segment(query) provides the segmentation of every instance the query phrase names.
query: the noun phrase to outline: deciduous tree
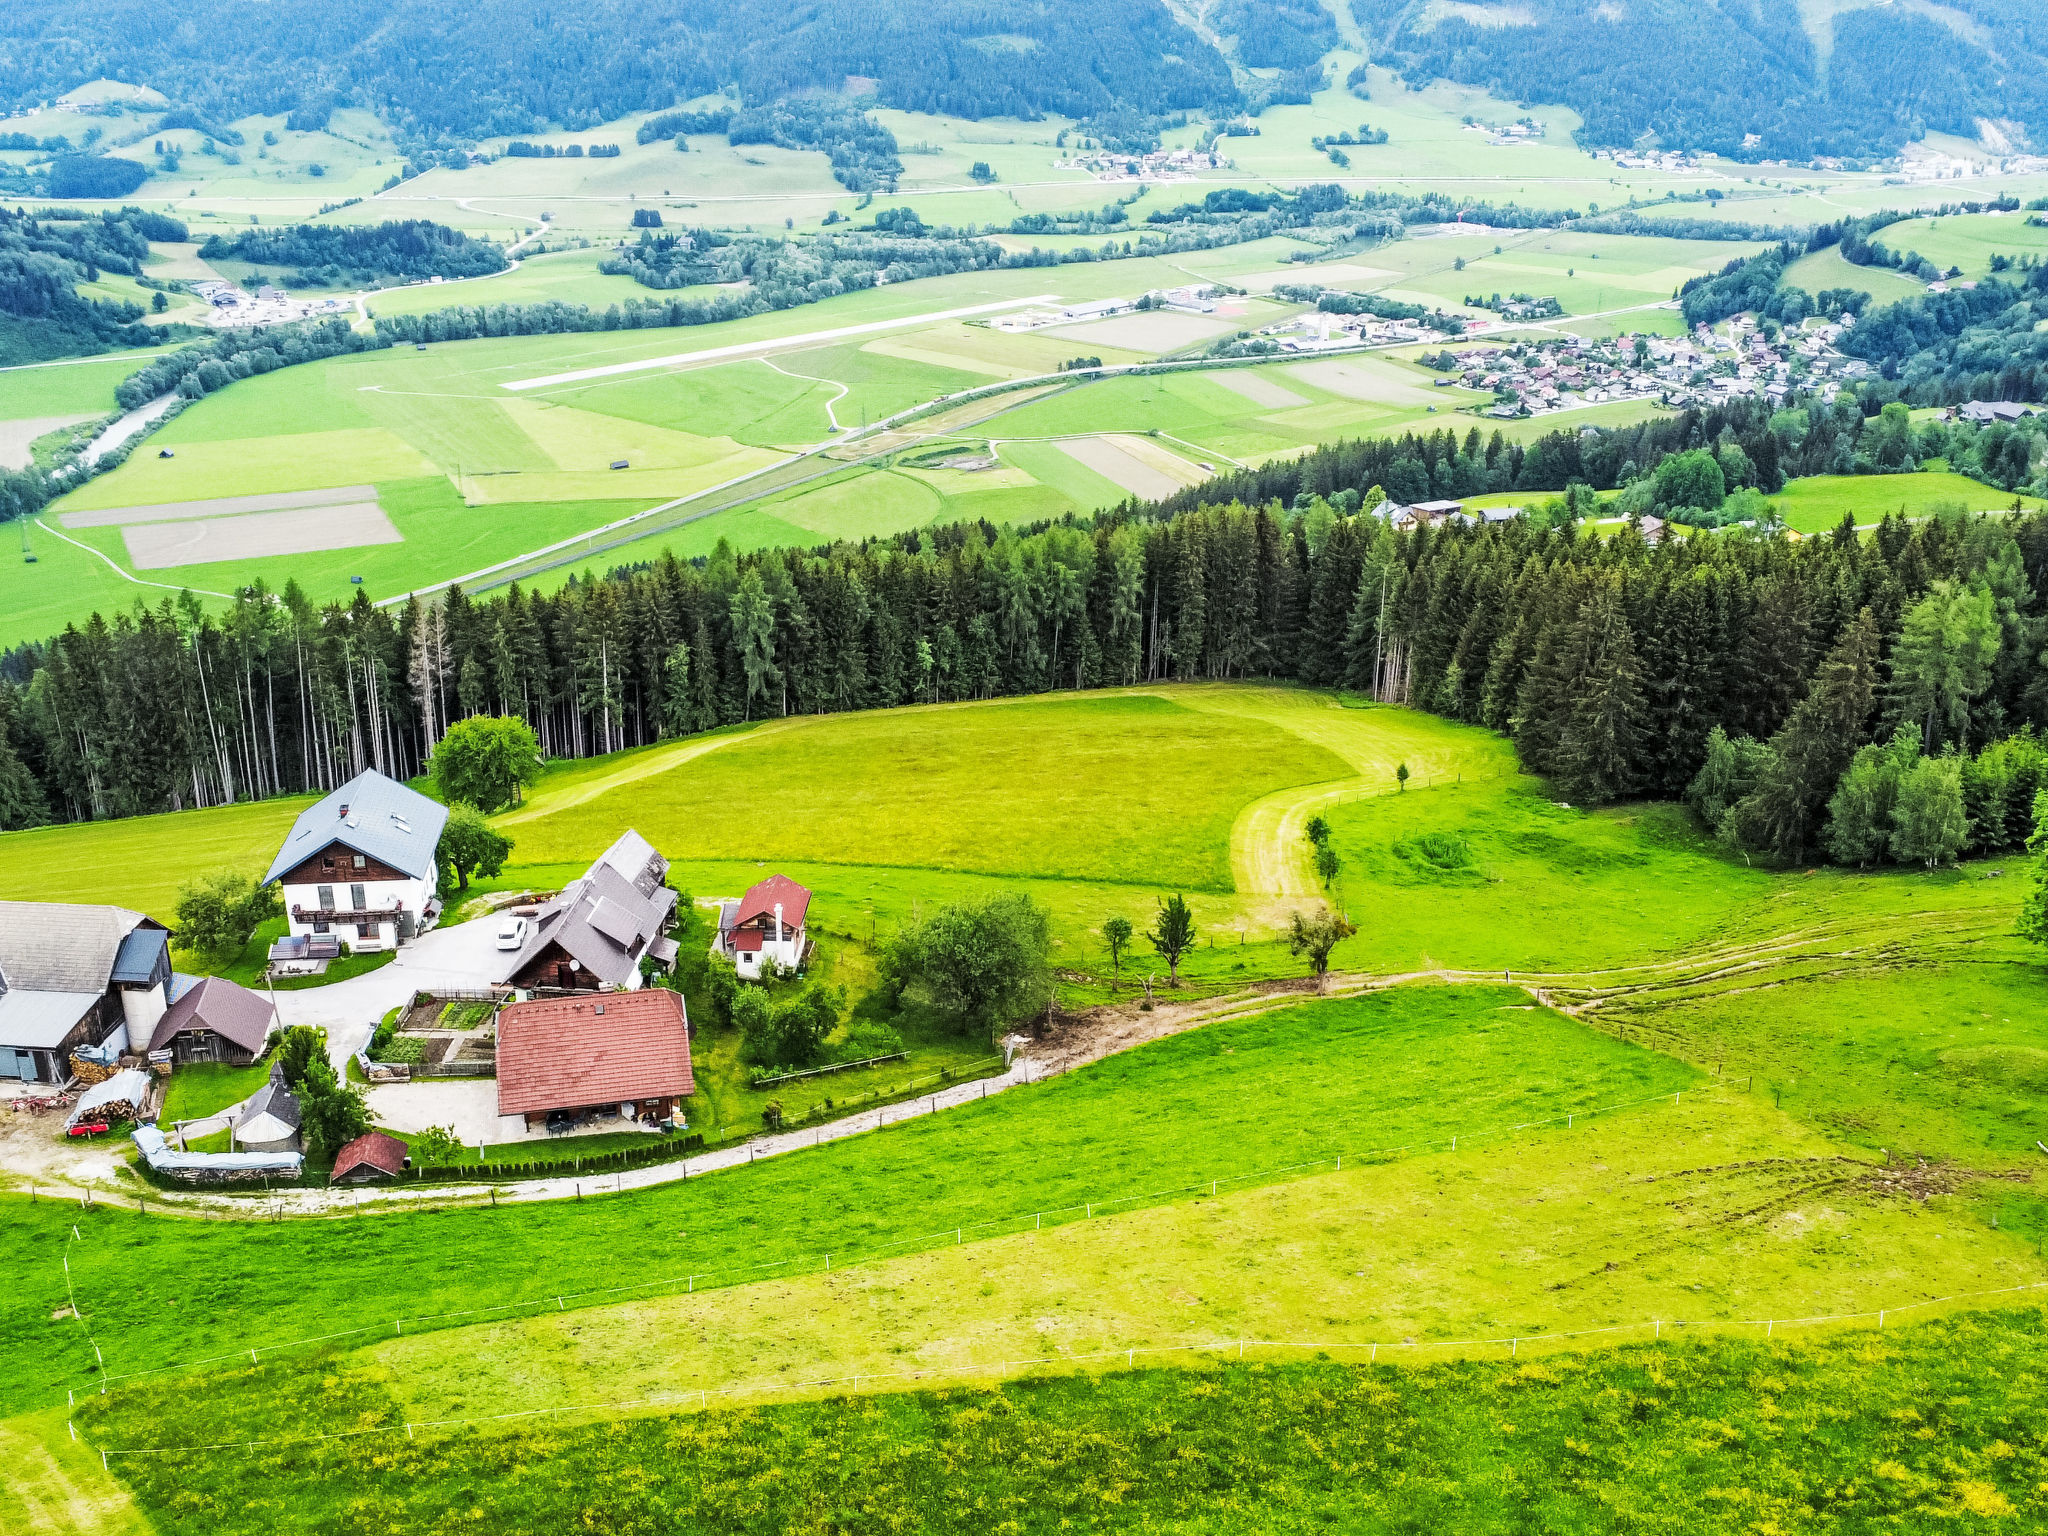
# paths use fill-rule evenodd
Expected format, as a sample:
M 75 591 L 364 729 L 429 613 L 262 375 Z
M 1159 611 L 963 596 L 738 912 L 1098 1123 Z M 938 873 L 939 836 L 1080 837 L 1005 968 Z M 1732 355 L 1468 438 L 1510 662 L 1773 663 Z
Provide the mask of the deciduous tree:
M 538 780 L 542 770 L 540 749 L 532 728 L 525 721 L 512 717 L 473 716 L 453 723 L 435 746 L 429 766 L 436 789 L 448 803 L 465 802 L 488 816 L 519 802 L 524 787 Z
M 1289 938 L 1290 954 L 1308 959 L 1318 987 L 1322 987 L 1328 968 L 1330 955 L 1336 944 L 1356 932 L 1355 927 L 1340 915 L 1326 907 L 1306 917 L 1298 911 L 1292 914 Z
M 514 845 L 513 840 L 494 828 L 474 806 L 457 802 L 449 807 L 449 817 L 436 850 L 437 862 L 444 871 L 453 875 L 460 890 L 466 890 L 472 873 L 486 879 L 497 876 Z
M 986 897 L 942 906 L 925 919 L 899 930 L 888 947 L 886 961 L 901 986 L 920 993 L 962 1030 L 986 1028 L 1042 1010 L 1052 997 L 1049 924 L 1046 912 L 1021 894 L 1000 893 Z

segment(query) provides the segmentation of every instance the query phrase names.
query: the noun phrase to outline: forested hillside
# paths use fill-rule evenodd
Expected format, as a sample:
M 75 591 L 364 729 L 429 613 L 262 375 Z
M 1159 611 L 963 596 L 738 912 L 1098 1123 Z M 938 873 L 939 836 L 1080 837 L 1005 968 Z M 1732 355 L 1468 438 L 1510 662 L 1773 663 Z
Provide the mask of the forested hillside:
M 197 0 L 166 27 L 160 8 L 137 0 L 20 0 L 0 9 L 0 106 L 46 100 L 99 75 L 146 83 L 211 119 L 290 111 L 320 122 L 338 101 L 375 106 L 413 150 L 559 125 L 578 129 L 736 85 L 750 106 L 810 88 L 839 89 L 848 75 L 872 78 L 885 106 L 971 116 L 1057 112 L 1082 118 L 1118 105 L 1158 112 L 1237 100 L 1227 64 L 1213 47 L 1175 21 L 1158 0 L 1002 6 L 956 0 L 917 5 L 841 0 L 713 0 L 684 8 L 645 0 L 482 0 L 457 8 L 432 0 L 302 0 L 261 10 L 260 25 L 238 0 Z
M 153 339 L 139 306 L 84 299 L 75 291 L 78 283 L 95 281 L 103 271 L 140 276 L 150 240 L 184 240 L 185 226 L 165 216 L 131 208 L 85 219 L 49 219 L 0 208 L 0 363 L 9 365 L 147 344 Z
M 2025 0 L 1954 0 L 1940 8 L 1874 4 L 1833 16 L 1826 51 L 1817 49 L 1795 0 L 1630 0 L 1623 6 L 1588 0 L 1528 0 L 1522 4 L 1419 8 L 1400 0 L 1354 0 L 1354 12 L 1414 82 L 1441 77 L 1484 86 L 1521 101 L 1566 103 L 1583 117 L 1583 141 L 1598 145 L 1648 144 L 1711 151 L 1744 159 L 1883 156 L 1931 130 L 1977 137 L 1979 118 L 2016 120 L 2037 136 L 2048 133 L 2048 96 L 2039 8 Z
M 508 263 L 500 247 L 440 224 L 423 220 L 389 221 L 374 226 L 300 225 L 277 229 L 251 228 L 229 236 L 211 235 L 199 251 L 205 261 L 229 259 L 293 269 L 292 286 L 368 285 L 384 279 L 465 278 L 503 271 Z

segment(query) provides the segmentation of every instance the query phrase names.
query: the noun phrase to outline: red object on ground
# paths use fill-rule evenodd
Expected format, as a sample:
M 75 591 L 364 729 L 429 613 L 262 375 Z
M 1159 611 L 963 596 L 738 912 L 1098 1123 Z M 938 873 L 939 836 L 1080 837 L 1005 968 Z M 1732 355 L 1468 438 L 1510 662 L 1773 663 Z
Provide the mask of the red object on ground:
M 76 1136 L 105 1133 L 110 1127 L 105 1123 L 81 1123 L 67 1127 L 67 1135 Z

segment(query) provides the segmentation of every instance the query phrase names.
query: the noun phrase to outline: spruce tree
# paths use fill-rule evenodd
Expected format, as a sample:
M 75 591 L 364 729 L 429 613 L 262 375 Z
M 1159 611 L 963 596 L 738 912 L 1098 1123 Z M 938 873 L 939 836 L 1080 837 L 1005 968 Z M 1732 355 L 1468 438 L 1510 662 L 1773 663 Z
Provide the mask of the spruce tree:
M 1877 695 L 1879 634 L 1873 614 L 1866 608 L 1846 631 L 1821 666 L 1811 689 L 1769 743 L 1770 753 L 1756 788 L 1730 811 L 1728 830 L 1741 845 L 1795 860 L 1815 842 L 1820 813 L 1857 749 L 1865 742 Z
M 1643 703 L 1640 668 L 1631 630 L 1614 587 L 1605 585 L 1584 614 L 1583 673 L 1574 686 L 1568 719 L 1558 745 L 1558 773 L 1562 786 L 1575 800 L 1598 805 L 1622 798 L 1640 784 L 1639 754 Z

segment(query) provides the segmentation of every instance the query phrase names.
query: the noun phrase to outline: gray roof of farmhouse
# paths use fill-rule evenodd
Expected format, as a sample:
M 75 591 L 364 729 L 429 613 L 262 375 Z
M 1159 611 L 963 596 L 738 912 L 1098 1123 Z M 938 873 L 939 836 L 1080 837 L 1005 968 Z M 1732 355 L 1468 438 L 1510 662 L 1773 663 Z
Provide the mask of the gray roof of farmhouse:
M 633 975 L 642 956 L 658 943 L 678 900 L 675 892 L 658 884 L 645 891 L 623 874 L 606 855 L 544 907 L 509 974 L 515 974 L 550 943 L 560 944 L 563 951 L 606 985 L 621 985 Z
M 435 851 L 448 816 L 446 807 L 372 769 L 364 771 L 299 815 L 263 880 L 266 885 L 333 842 L 420 879 L 436 871 Z
M 110 983 L 124 941 L 141 924 L 162 928 L 139 912 L 110 905 L 0 901 L 0 990 L 103 993 Z

